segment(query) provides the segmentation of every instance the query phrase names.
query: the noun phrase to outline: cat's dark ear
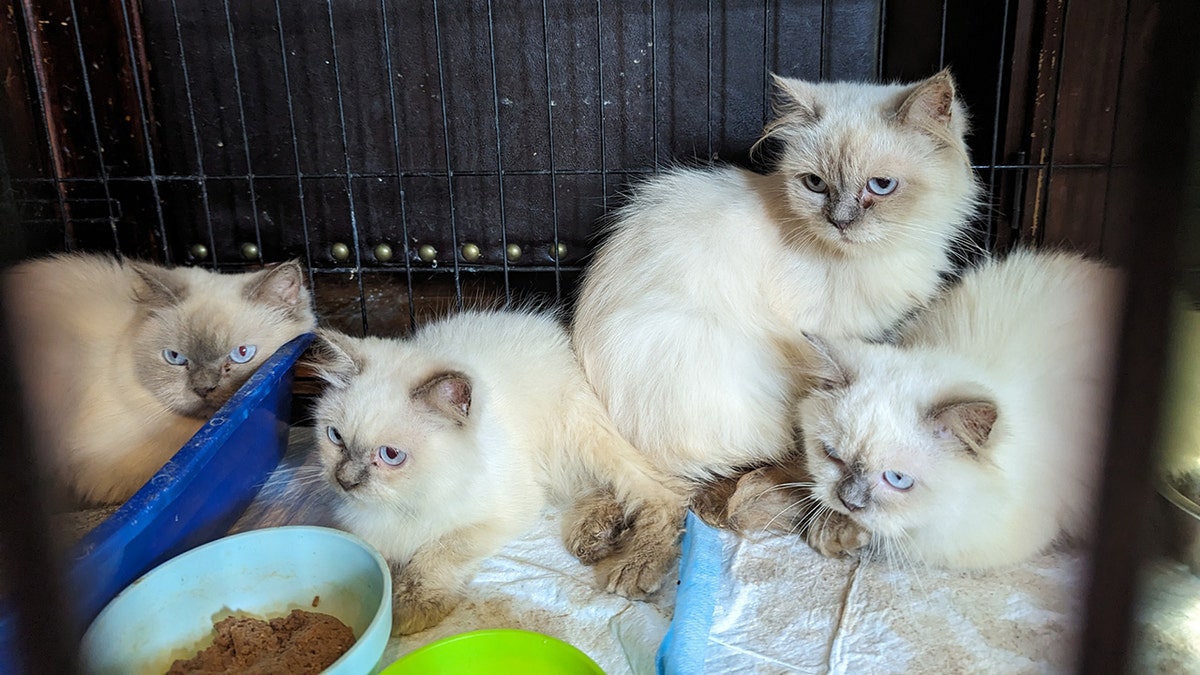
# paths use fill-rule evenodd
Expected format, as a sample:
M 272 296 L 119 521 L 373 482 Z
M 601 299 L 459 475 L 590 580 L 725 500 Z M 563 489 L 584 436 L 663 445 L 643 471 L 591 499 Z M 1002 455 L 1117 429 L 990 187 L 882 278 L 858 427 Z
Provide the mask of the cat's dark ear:
M 823 112 L 819 103 L 816 86 L 812 83 L 771 74 L 774 87 L 773 108 L 777 124 L 791 124 L 805 126 L 815 123 L 820 120 Z
M 921 128 L 938 129 L 949 128 L 955 120 L 956 83 L 948 68 L 943 70 L 910 88 L 897 109 L 897 118 L 903 123 Z
M 171 270 L 156 265 L 132 261 L 126 261 L 126 265 L 135 272 L 134 297 L 138 302 L 151 307 L 166 307 L 177 303 L 184 299 L 187 293 L 187 286 L 185 281 L 181 279 Z
M 945 439 L 957 439 L 971 455 L 981 455 L 998 417 L 997 405 L 989 400 L 978 400 L 955 400 L 935 405 L 929 412 L 928 419 L 935 436 Z
M 303 308 L 309 306 L 309 295 L 304 282 L 304 272 L 298 261 L 293 260 L 275 265 L 265 270 L 255 273 L 248 282 L 245 291 L 246 298 L 254 302 L 274 306 L 289 308 Z
M 800 368 L 812 389 L 830 391 L 847 387 L 851 382 L 849 372 L 842 364 L 833 346 L 823 338 L 810 333 L 803 333 L 804 343 L 800 345 L 802 349 L 799 360 Z
M 304 358 L 303 363 L 310 367 L 317 377 L 333 387 L 343 387 L 349 384 L 350 380 L 362 371 L 363 360 L 355 346 L 355 338 L 330 329 L 317 329 L 316 338 Z
M 411 393 L 413 399 L 422 403 L 460 426 L 464 424 L 469 416 L 471 404 L 472 388 L 470 379 L 460 372 L 446 371 L 434 375 L 415 387 Z

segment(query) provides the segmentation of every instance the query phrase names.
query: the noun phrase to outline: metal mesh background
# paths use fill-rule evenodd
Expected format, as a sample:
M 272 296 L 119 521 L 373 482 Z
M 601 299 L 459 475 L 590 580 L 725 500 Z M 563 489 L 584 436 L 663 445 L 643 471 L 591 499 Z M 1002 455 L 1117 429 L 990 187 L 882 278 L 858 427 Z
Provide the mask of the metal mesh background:
M 364 332 L 378 316 L 384 331 L 410 328 L 431 298 L 445 302 L 540 293 L 566 300 L 596 238 L 597 224 L 631 180 L 674 162 L 730 161 L 755 165 L 747 153 L 770 114 L 770 73 L 813 79 L 912 80 L 951 64 L 975 121 L 972 154 L 987 189 L 989 207 L 978 225 L 979 241 L 990 248 L 1017 240 L 1026 207 L 1049 208 L 1043 196 L 1054 169 L 1112 167 L 1044 152 L 1036 163 L 1014 118 L 1032 115 L 1014 75 L 1015 27 L 1023 26 L 1016 2 L 829 0 L 730 2 L 562 2 L 502 3 L 485 0 L 270 2 L 154 2 L 57 0 L 18 12 L 29 67 L 26 106 L 36 143 L 8 156 L 3 192 L 28 234 L 29 249 L 95 249 L 226 268 L 299 257 L 329 315 Z M 1057 91 L 1043 123 L 1053 147 Z

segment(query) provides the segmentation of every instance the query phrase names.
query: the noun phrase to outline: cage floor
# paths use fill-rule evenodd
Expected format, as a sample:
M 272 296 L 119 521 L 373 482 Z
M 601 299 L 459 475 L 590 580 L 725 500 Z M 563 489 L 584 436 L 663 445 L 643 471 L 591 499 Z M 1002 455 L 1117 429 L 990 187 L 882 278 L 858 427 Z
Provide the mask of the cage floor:
M 1069 672 L 1078 635 L 1086 561 L 1079 551 L 1053 551 L 1008 571 L 963 572 L 919 569 L 894 561 L 825 560 L 797 538 L 767 537 L 747 540 L 710 529 L 704 534 L 715 544 L 680 570 L 686 583 L 700 569 L 717 570 L 710 603 L 687 604 L 671 582 L 646 602 L 633 602 L 597 589 L 591 571 L 567 554 L 560 542 L 558 516 L 548 512 L 531 531 L 486 561 L 468 587 L 468 598 L 441 625 L 415 635 L 391 639 L 380 665 L 381 668 L 408 652 L 452 634 L 485 628 L 518 628 L 547 633 L 580 647 L 610 675 L 656 673 L 655 655 L 670 625 L 676 642 L 690 644 L 689 652 L 666 658 L 667 672 L 760 673 L 929 672 L 1029 673 Z M 1157 559 L 1147 568 L 1147 599 L 1138 618 L 1140 672 L 1200 672 L 1200 649 L 1187 638 L 1200 618 L 1200 578 L 1189 574 L 1184 566 Z M 298 499 L 286 486 L 304 466 L 310 446 L 311 428 L 294 427 L 288 455 L 259 497 L 233 530 L 286 524 L 331 524 L 322 499 Z M 712 612 L 712 617 L 673 617 L 677 612 L 698 605 Z M 700 632 L 679 641 L 681 631 Z

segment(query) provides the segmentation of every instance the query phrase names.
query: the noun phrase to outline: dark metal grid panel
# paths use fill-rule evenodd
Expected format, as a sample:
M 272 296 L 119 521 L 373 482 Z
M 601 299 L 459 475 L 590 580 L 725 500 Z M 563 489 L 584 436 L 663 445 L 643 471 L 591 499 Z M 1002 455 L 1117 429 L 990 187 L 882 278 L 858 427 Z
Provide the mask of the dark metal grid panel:
M 671 93 L 681 70 L 677 50 L 661 47 L 684 34 L 686 6 L 652 0 L 646 6 L 613 8 L 597 0 L 591 14 L 571 14 L 592 24 L 590 45 L 579 43 L 580 30 L 573 32 L 577 44 L 563 46 L 558 15 L 566 10 L 543 0 L 534 32 L 512 34 L 512 10 L 485 2 L 483 69 L 469 63 L 473 52 L 461 45 L 477 27 L 463 17 L 461 3 L 429 1 L 427 18 L 383 0 L 373 12 L 328 0 L 322 7 L 328 40 L 316 45 L 290 40 L 296 22 L 312 16 L 291 16 L 275 1 L 264 20 L 251 10 L 224 0 L 216 24 L 227 46 L 228 71 L 218 75 L 237 111 L 225 132 L 241 144 L 240 152 L 221 151 L 222 143 L 212 146 L 213 119 L 198 120 L 196 81 L 209 88 L 199 96 L 212 96 L 213 76 L 197 76 L 191 56 L 197 49 L 195 33 L 205 26 L 203 16 L 180 16 L 184 0 L 172 0 L 158 68 L 175 67 L 179 75 L 157 83 L 174 82 L 185 114 L 173 131 L 150 135 L 156 121 L 150 108 L 151 93 L 141 90 L 144 73 L 134 72 L 140 126 L 149 164 L 145 175 L 109 172 L 86 67 L 85 45 L 76 22 L 75 40 L 99 170 L 97 175 L 15 181 L 17 186 L 36 197 L 22 201 L 27 205 L 50 187 L 58 203 L 49 217 L 62 222 L 67 248 L 73 247 L 71 222 L 89 217 L 88 210 L 74 207 L 92 205 L 92 218 L 105 218 L 113 231 L 114 248 L 122 248 L 116 225 L 123 220 L 121 201 L 112 197 L 112 186 L 131 184 L 149 186 L 160 235 L 160 253 L 166 258 L 225 267 L 301 254 L 311 275 L 353 273 L 357 279 L 362 327 L 367 330 L 367 300 L 362 275 L 382 271 L 405 273 L 410 323 L 415 323 L 413 272 L 452 274 L 457 302 L 463 301 L 462 273 L 500 272 L 506 299 L 515 294 L 513 272 L 552 272 L 556 297 L 564 297 L 563 272 L 578 272 L 585 261 L 578 232 L 590 233 L 595 217 L 609 208 L 612 190 L 639 176 L 655 172 L 663 162 L 695 155 L 739 160 L 755 134 L 736 127 L 744 105 L 729 107 L 734 83 L 722 75 L 740 55 L 730 48 L 729 26 L 738 10 L 724 7 L 717 17 L 710 1 L 702 9 L 702 114 L 699 118 Z M 881 0 L 819 0 L 787 4 L 765 0 L 760 5 L 741 8 L 761 19 L 761 114 L 768 117 L 771 71 L 806 77 L 847 77 L 846 63 L 855 61 L 856 53 L 838 54 L 829 37 L 864 8 L 871 41 L 866 77 L 886 75 L 885 41 L 888 4 Z M 1076 168 L 1109 168 L 1102 164 L 1056 164 L 1023 160 L 1001 162 L 1001 133 L 1011 2 L 1004 2 L 987 145 L 976 147 L 976 156 L 989 160 L 975 165 L 986 182 L 989 208 L 982 221 L 984 244 L 991 247 L 996 239 L 999 185 L 1004 173 L 1016 174 L 1017 190 L 1026 171 L 1044 171 L 1048 181 L 1053 170 Z M 357 59 L 352 67 L 344 65 L 339 34 L 349 26 L 355 40 L 374 30 L 379 43 L 377 58 L 386 79 L 387 166 L 363 154 L 361 125 L 348 122 L 348 96 L 360 94 L 366 74 Z M 514 162 L 522 144 L 508 141 L 514 127 L 504 119 L 513 103 L 502 92 L 513 84 L 506 57 L 513 56 L 513 39 L 521 39 L 544 79 L 543 141 L 547 156 L 539 162 Z M 436 116 L 427 127 L 440 142 L 423 158 L 413 156 L 406 96 L 396 81 L 414 77 L 396 55 L 412 46 L 412 28 L 396 26 L 426 20 L 431 29 L 433 54 Z M 314 100 L 312 58 L 305 50 L 327 50 L 332 74 L 332 94 L 337 110 L 331 119 L 340 166 L 314 156 L 305 146 Z M 263 164 L 258 111 L 250 120 L 247 96 L 261 85 L 264 69 L 280 76 L 287 123 L 282 134 L 288 162 Z M 576 119 L 556 114 L 557 98 L 582 95 L 595 97 L 590 132 L 596 145 L 567 144 L 570 160 L 564 167 L 557 141 Z M 528 222 L 521 237 L 512 231 L 516 209 L 529 207 L 530 199 L 514 204 L 513 190 L 548 184 L 536 197 L 547 205 L 543 251 L 530 244 Z M 465 259 L 463 246 L 479 238 L 462 234 L 460 223 L 467 217 L 474 228 L 490 207 L 494 205 L 499 254 L 480 262 Z M 399 220 L 399 262 L 378 257 L 367 265 L 364 227 L 377 232 L 381 216 Z M 213 217 L 219 202 L 235 202 L 246 200 L 248 208 L 234 212 L 251 223 L 238 250 L 217 242 L 222 225 Z M 419 243 L 428 235 L 430 202 L 438 200 L 451 251 L 438 251 L 434 263 L 422 259 Z M 484 96 L 467 93 L 466 98 L 487 100 L 491 110 L 454 98 L 465 95 L 450 84 L 463 61 L 483 72 Z M 488 134 L 467 139 L 457 138 L 461 112 L 454 104 L 484 113 Z M 184 236 L 166 226 L 183 209 L 192 211 L 195 242 L 190 246 L 170 246 Z M 172 132 L 190 157 L 174 158 L 172 170 L 161 170 L 155 159 Z M 349 239 L 349 257 L 334 259 L 327 252 L 330 236 L 320 236 L 322 227 L 338 229 Z M 562 71 L 564 54 L 569 62 L 592 62 L 590 92 Z M 937 41 L 937 65 L 946 63 L 950 3 L 942 0 Z M 264 224 L 301 235 L 295 247 L 264 242 Z M 267 212 L 281 193 L 296 212 L 299 228 Z M 815 48 L 782 55 L 782 45 L 814 31 L 818 37 Z M 274 44 L 278 60 L 256 55 L 254 65 L 244 62 L 251 46 L 264 44 L 264 37 Z M 648 60 L 648 78 L 629 88 L 627 68 L 641 61 L 633 53 Z M 140 50 L 125 0 L 121 0 L 129 52 Z M 630 135 L 648 132 L 648 152 L 629 154 Z M 622 88 L 624 108 L 606 111 L 615 78 Z M 621 50 L 618 43 L 636 41 L 639 28 L 647 37 L 644 50 Z M 636 105 L 646 103 L 635 90 L 649 88 L 649 120 L 637 114 Z M 678 129 L 694 121 L 699 129 L 689 147 Z M 525 245 L 522 260 L 509 255 L 509 247 L 520 239 Z M 480 200 L 480 179 L 492 183 L 494 196 Z M 255 87 L 246 91 L 243 83 L 248 67 L 258 77 Z M 370 186 L 376 182 L 391 186 L 391 197 L 383 198 Z M 298 100 L 295 79 L 297 71 L 307 80 Z M 569 223 L 575 239 L 564 245 L 563 223 Z M 573 152 L 591 148 L 592 163 Z M 346 68 L 350 68 L 354 91 L 347 93 Z M 264 107 L 263 94 L 254 93 L 256 110 Z M 214 68 L 213 54 L 204 53 L 206 68 Z M 440 150 L 440 167 L 427 161 Z M 155 91 L 155 103 L 162 107 L 163 91 Z M 164 214 L 164 201 L 173 207 L 171 219 Z M 343 221 L 328 225 L 331 213 Z M 474 153 L 463 154 L 463 146 L 474 146 Z M 72 193 L 70 210 L 62 197 Z M 102 198 L 86 197 L 98 188 Z M 492 154 L 491 167 L 480 160 Z M 108 213 L 93 213 L 97 204 Z M 581 58 L 590 49 L 595 58 Z M 536 75 L 536 68 L 518 72 Z M 43 99 L 45 83 L 38 81 Z

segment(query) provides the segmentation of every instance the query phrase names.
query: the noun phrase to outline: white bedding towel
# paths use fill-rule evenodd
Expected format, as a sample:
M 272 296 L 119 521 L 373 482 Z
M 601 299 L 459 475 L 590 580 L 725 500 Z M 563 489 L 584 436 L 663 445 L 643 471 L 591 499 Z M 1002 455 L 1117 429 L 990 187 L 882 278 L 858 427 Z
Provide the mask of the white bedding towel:
M 985 572 L 958 572 L 920 568 L 879 560 L 829 560 L 817 555 L 798 537 L 766 537 L 744 541 L 729 533 L 696 526 L 690 537 L 702 533 L 708 546 L 698 548 L 699 557 L 681 572 L 680 599 L 692 592 L 712 593 L 712 616 L 676 617 L 672 631 L 707 631 L 696 640 L 668 640 L 664 652 L 689 644 L 694 653 L 665 653 L 668 664 L 676 656 L 673 674 L 768 673 L 1048 673 L 1071 672 L 1085 594 L 1086 559 L 1078 552 L 1054 551 L 1014 568 Z M 611 675 L 648 675 L 655 672 L 655 657 L 676 608 L 676 584 L 670 580 L 647 602 L 633 602 L 598 589 L 591 570 L 572 558 L 560 544 L 558 516 L 547 511 L 536 528 L 485 562 L 469 587 L 469 597 L 441 624 L 419 634 L 390 640 L 380 667 L 419 647 L 446 636 L 483 628 L 521 628 L 550 634 L 579 647 Z M 1145 602 L 1137 623 L 1143 638 L 1136 661 L 1151 668 L 1140 672 L 1200 672 L 1200 581 L 1180 565 L 1157 559 L 1146 569 Z M 304 431 L 295 436 L 289 456 L 234 530 L 297 523 L 326 524 L 319 501 L 297 501 L 283 489 L 303 459 Z M 698 570 L 714 572 L 703 585 L 688 584 Z

